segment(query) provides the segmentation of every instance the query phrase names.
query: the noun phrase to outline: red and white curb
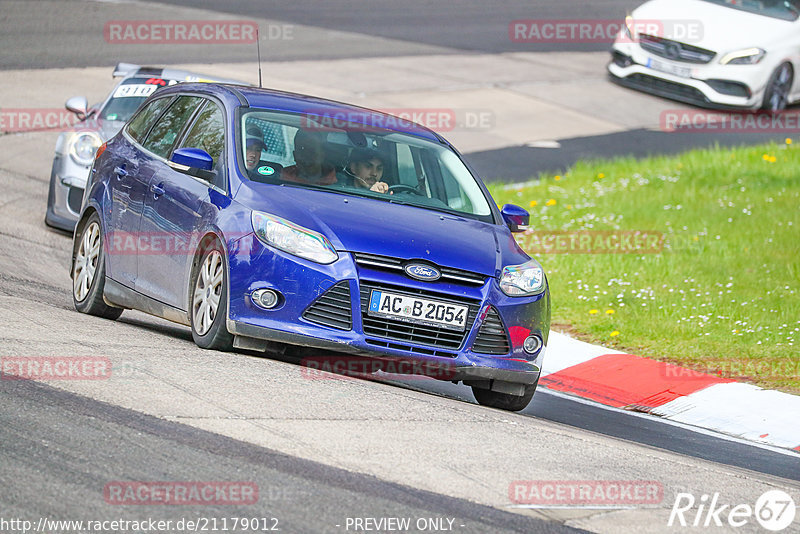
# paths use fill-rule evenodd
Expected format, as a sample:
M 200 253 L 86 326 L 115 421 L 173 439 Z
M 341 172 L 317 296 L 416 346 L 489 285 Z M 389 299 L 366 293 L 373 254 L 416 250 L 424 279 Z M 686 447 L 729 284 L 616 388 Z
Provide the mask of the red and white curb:
M 800 396 L 765 389 L 716 376 L 697 372 L 678 366 L 619 352 L 580 341 L 563 334 L 551 331 L 545 356 L 540 384 L 549 389 L 574 395 L 610 406 L 653 414 L 676 422 L 711 430 L 755 442 L 800 451 Z

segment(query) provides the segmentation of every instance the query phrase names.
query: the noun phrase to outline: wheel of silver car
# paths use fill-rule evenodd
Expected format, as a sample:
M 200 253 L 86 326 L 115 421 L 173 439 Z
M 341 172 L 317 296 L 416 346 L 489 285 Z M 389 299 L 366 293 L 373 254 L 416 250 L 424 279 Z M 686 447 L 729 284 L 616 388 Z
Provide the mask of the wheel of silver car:
M 193 277 L 190 314 L 193 338 L 197 345 L 203 348 L 222 350 L 229 350 L 232 346 L 233 337 L 228 332 L 226 327 L 227 309 L 227 279 L 226 266 L 221 249 L 217 246 L 211 246 L 203 255 Z
M 788 97 L 793 81 L 793 71 L 791 65 L 784 63 L 776 69 L 770 78 L 765 93 L 763 104 L 763 109 L 774 112 L 778 112 L 784 110 L 788 103 Z
M 112 319 L 118 318 L 123 309 L 107 305 L 103 298 L 103 293 L 105 281 L 105 263 L 103 250 L 103 240 L 99 216 L 94 212 L 83 226 L 81 232 L 77 237 L 75 253 L 73 260 L 72 272 L 73 282 L 73 302 L 76 309 L 80 312 Z

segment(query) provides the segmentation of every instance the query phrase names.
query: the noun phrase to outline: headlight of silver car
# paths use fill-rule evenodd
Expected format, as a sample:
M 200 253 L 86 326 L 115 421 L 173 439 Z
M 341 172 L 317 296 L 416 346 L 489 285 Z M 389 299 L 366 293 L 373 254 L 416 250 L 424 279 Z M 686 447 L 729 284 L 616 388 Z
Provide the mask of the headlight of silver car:
M 319 233 L 302 227 L 282 218 L 262 212 L 253 211 L 251 217 L 252 224 L 255 234 L 262 242 L 291 254 L 322 264 L 330 264 L 338 259 L 338 255 L 332 245 L 326 237 Z
M 747 65 L 756 64 L 760 62 L 766 54 L 765 50 L 758 48 L 749 48 L 732 52 L 725 55 L 721 58 L 720 63 L 724 65 L 730 64 L 733 65 Z
M 75 133 L 70 140 L 69 153 L 73 160 L 80 165 L 90 165 L 94 158 L 96 151 L 101 145 L 102 141 L 97 133 L 89 131 Z
M 540 264 L 535 260 L 531 260 L 523 264 L 504 267 L 500 281 L 500 288 L 507 296 L 525 296 L 534 295 L 542 292 L 545 288 L 545 279 L 544 272 Z

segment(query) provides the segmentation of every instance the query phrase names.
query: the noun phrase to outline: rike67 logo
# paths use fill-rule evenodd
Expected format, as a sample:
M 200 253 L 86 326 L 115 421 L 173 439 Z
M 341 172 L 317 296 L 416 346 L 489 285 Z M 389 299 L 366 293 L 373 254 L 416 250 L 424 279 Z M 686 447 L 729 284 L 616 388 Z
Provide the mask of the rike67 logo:
M 782 490 L 770 490 L 761 495 L 752 507 L 750 504 L 739 504 L 734 506 L 720 503 L 719 493 L 714 493 L 712 497 L 704 493 L 698 500 L 692 493 L 678 493 L 669 517 L 668 526 L 691 527 L 713 527 L 738 528 L 752 523 L 753 519 L 765 529 L 774 532 L 782 531 L 793 523 L 796 513 L 796 505 L 791 496 Z

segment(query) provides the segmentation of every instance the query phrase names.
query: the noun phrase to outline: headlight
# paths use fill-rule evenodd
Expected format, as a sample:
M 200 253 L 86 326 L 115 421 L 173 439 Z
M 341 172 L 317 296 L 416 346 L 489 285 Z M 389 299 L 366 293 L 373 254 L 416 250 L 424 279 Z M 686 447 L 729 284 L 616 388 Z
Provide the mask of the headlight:
M 504 267 L 500 281 L 500 288 L 507 296 L 527 296 L 537 294 L 543 291 L 545 287 L 545 278 L 543 270 L 537 261 L 531 260 L 524 264 Z
M 634 39 L 632 30 L 631 29 L 634 21 L 632 16 L 628 15 L 625 19 L 622 29 L 623 35 L 627 38 L 628 42 L 633 42 Z
M 338 255 L 326 237 L 316 232 L 302 227 L 284 219 L 263 212 L 253 211 L 251 217 L 252 224 L 255 234 L 262 242 L 291 254 L 322 264 L 330 264 L 338 259 Z
M 750 48 L 729 53 L 721 58 L 720 63 L 724 65 L 728 64 L 737 65 L 746 65 L 757 64 L 763 59 L 766 54 L 765 50 L 758 48 Z
M 94 132 L 85 131 L 74 134 L 70 142 L 69 151 L 70 155 L 75 162 L 81 165 L 88 165 L 92 163 L 97 149 L 101 146 L 102 142 L 101 138 Z

